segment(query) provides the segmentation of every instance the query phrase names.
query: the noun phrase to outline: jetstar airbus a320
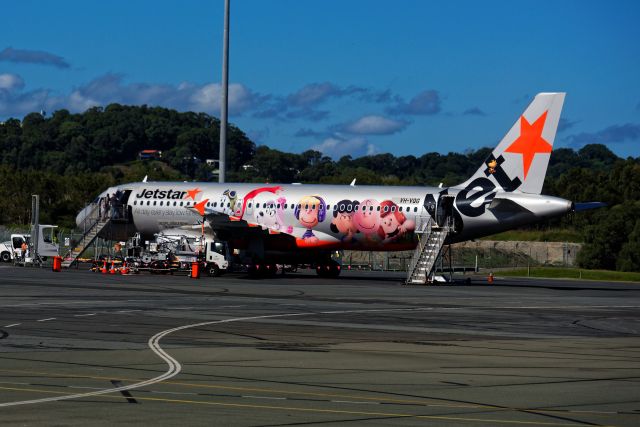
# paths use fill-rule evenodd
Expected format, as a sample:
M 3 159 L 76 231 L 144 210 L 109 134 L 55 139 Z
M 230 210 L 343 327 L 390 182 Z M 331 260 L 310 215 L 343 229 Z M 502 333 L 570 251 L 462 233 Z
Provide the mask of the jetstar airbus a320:
M 555 197 L 540 195 L 564 101 L 565 93 L 539 93 L 473 176 L 461 184 L 446 188 L 415 186 L 374 186 L 177 182 L 142 182 L 119 185 L 103 192 L 99 197 L 118 193 L 127 219 L 122 226 L 122 231 L 129 233 L 136 231 L 147 237 L 160 232 L 179 234 L 185 230 L 204 223 L 203 230 L 217 240 L 224 241 L 247 261 L 254 264 L 315 264 L 337 275 L 340 267 L 330 257 L 335 250 L 399 251 L 416 248 L 418 236 L 427 223 L 449 229 L 445 243 L 459 242 L 484 236 L 565 214 L 575 208 L 571 201 Z M 88 206 L 76 217 L 79 225 L 87 214 Z

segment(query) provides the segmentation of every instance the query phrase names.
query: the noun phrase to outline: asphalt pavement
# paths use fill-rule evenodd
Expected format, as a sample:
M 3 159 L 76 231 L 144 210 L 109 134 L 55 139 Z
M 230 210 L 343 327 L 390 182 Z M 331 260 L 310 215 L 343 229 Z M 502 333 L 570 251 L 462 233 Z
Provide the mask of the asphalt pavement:
M 430 286 L 403 286 L 400 273 L 346 271 L 339 279 L 318 278 L 310 271 L 257 280 L 240 273 L 196 280 L 185 276 L 128 275 L 117 276 L 74 270 L 59 272 L 1 264 L 0 269 L 0 424 L 5 425 L 159 425 L 290 426 L 303 425 L 574 426 L 591 425 L 640 426 L 640 284 L 499 278 L 490 286 L 481 276 L 466 284 Z

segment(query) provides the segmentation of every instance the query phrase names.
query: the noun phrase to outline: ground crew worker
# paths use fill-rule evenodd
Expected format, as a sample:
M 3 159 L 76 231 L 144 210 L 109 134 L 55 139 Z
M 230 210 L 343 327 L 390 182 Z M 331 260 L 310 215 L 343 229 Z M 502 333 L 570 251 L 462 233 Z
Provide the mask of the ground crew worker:
M 26 242 L 27 241 L 23 241 L 23 242 L 21 246 L 22 255 L 21 253 L 22 262 L 24 262 L 26 257 L 28 256 L 28 246 Z

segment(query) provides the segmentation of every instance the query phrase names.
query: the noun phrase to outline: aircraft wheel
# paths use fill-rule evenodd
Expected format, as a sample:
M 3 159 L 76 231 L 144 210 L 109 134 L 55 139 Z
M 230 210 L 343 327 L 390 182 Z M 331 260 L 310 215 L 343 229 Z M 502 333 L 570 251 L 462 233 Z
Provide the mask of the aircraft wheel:
M 338 277 L 341 271 L 341 265 L 335 261 L 331 261 L 330 263 L 326 264 L 320 264 L 316 265 L 316 273 L 321 277 Z
M 277 273 L 277 265 L 275 264 L 263 264 L 261 267 L 261 271 L 260 275 L 264 277 L 274 277 Z
M 257 264 L 250 264 L 248 268 L 248 272 L 250 277 L 257 278 L 261 276 L 262 270 L 263 265 Z
M 329 266 L 329 277 L 338 277 L 340 274 L 341 270 L 341 266 L 338 262 L 334 261 L 332 261 Z

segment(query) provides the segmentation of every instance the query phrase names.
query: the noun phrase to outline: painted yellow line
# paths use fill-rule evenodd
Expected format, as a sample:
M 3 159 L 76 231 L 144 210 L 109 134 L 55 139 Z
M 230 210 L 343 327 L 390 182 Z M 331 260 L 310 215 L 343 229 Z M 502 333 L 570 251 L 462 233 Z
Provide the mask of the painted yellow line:
M 402 399 L 381 397 L 373 397 L 358 395 L 296 391 L 291 391 L 267 388 L 245 387 L 201 384 L 173 381 L 168 380 L 161 383 L 188 387 L 199 388 L 229 390 L 245 392 L 256 392 L 319 397 L 356 399 L 381 402 L 387 402 L 403 404 L 413 404 L 428 407 L 462 408 L 477 409 L 489 409 L 500 412 L 509 411 L 526 412 L 534 414 L 556 413 L 561 414 L 569 413 L 599 415 L 605 416 L 618 414 L 617 412 L 609 411 L 599 411 L 528 408 L 508 407 L 485 404 L 465 404 L 427 403 L 430 402 L 438 402 L 438 399 L 427 397 L 421 398 L 425 400 Z M 17 373 L 27 373 L 45 375 L 53 377 L 104 380 L 110 381 L 115 380 L 126 382 L 132 382 L 141 381 L 141 379 L 120 377 L 108 377 L 84 375 L 76 375 L 36 371 L 18 370 L 0 369 L 0 372 Z M 314 387 L 310 385 L 298 385 L 302 387 Z M 385 393 L 381 392 L 371 391 L 371 393 Z M 0 383 L 8 383 L 0 381 Z M 61 394 L 65 393 L 55 392 Z
M 480 408 L 501 409 L 491 405 L 473 404 L 452 404 L 438 403 L 430 404 L 426 401 L 433 401 L 438 402 L 438 399 L 425 397 L 424 400 L 399 399 L 395 398 L 375 397 L 370 397 L 358 395 L 326 393 L 297 391 L 290 391 L 266 388 L 239 387 L 235 386 L 211 385 L 190 383 L 186 382 L 180 382 L 168 380 L 161 383 L 188 387 L 199 388 L 219 389 L 226 390 L 258 392 L 321 397 L 344 398 L 356 399 L 387 402 L 416 404 L 426 406 L 461 408 Z M 0 369 L 1 372 L 26 373 L 44 375 L 63 378 L 77 378 L 103 380 L 117 380 L 125 382 L 135 382 L 140 381 L 142 379 L 117 377 L 107 377 L 84 375 L 77 375 L 19 370 L 14 370 Z M 302 387 L 314 387 L 307 385 L 298 385 Z M 372 391 L 371 393 L 380 393 Z
M 478 422 L 485 423 L 527 425 L 562 426 L 566 427 L 579 426 L 584 427 L 583 423 L 566 423 L 514 420 L 507 420 L 484 418 L 476 418 L 455 416 L 433 415 L 419 415 L 387 412 L 359 411 L 313 408 L 306 408 L 287 406 L 280 406 L 230 403 L 204 401 L 180 399 L 172 399 L 157 397 L 140 397 L 136 396 L 136 400 L 153 401 L 183 404 L 189 404 L 215 406 L 241 408 L 260 409 L 314 413 L 337 414 L 344 415 L 365 416 L 369 417 L 373 416 L 403 418 L 429 419 L 475 423 Z M 63 392 L 25 388 L 0 387 L 0 389 L 19 391 L 26 391 L 53 394 L 67 394 Z M 123 399 L 120 395 L 115 396 L 113 395 L 103 394 L 91 397 L 104 397 L 112 399 Z M 615 426 L 607 425 L 602 427 L 617 427 Z
M 402 403 L 406 404 L 408 403 L 426 406 L 448 407 L 457 408 L 480 408 L 501 409 L 494 406 L 478 404 L 450 404 L 440 403 L 432 404 L 424 402 L 426 401 L 439 401 L 436 399 L 425 397 L 424 400 L 415 400 L 380 397 L 370 397 L 358 395 L 340 394 L 314 392 L 292 391 L 264 388 L 239 387 L 233 386 L 211 385 L 167 381 L 165 384 L 169 384 L 180 385 L 189 387 L 221 389 L 226 390 L 247 391 L 271 393 L 294 395 L 324 397 L 357 399 L 384 402 Z M 380 393 L 373 390 L 371 393 Z

